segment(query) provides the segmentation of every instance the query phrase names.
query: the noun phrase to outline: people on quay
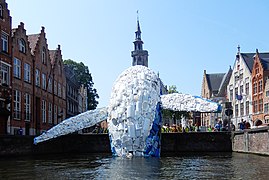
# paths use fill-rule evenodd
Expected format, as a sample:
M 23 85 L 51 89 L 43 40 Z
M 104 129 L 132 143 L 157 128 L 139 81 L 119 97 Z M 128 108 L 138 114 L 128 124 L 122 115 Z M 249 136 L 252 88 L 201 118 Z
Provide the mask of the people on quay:
M 219 120 L 214 127 L 215 131 L 220 131 L 222 128 L 222 124 L 221 120 Z
M 233 122 L 231 122 L 231 130 L 234 131 L 235 131 L 235 124 L 234 126 Z
M 241 119 L 241 122 L 239 124 L 239 128 L 240 130 L 244 130 L 245 128 L 245 123 L 243 119 Z
M 212 128 L 210 124 L 207 129 L 208 132 L 212 132 Z

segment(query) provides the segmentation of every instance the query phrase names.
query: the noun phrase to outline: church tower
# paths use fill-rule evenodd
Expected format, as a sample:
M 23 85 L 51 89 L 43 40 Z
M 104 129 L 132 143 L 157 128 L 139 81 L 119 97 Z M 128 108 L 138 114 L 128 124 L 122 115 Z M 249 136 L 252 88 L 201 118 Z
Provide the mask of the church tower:
M 139 20 L 137 17 L 137 31 L 135 33 L 135 41 L 133 42 L 134 44 L 134 49 L 131 53 L 131 55 L 133 59 L 132 64 L 133 66 L 138 65 L 142 65 L 148 67 L 148 51 L 144 50 L 143 49 L 143 41 L 141 39 L 141 32 L 140 27 Z

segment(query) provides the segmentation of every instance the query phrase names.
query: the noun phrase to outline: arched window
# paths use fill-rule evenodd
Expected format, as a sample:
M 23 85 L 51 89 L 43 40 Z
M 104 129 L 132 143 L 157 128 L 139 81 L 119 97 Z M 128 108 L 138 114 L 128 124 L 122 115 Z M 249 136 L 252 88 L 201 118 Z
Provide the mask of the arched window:
M 42 63 L 45 64 L 46 64 L 46 51 L 45 47 L 43 47 L 42 52 Z
M 19 51 L 23 53 L 27 52 L 26 51 L 26 45 L 24 40 L 22 39 L 20 39 L 19 42 Z
M 1 4 L 0 7 L 0 18 L 3 18 L 3 8 Z

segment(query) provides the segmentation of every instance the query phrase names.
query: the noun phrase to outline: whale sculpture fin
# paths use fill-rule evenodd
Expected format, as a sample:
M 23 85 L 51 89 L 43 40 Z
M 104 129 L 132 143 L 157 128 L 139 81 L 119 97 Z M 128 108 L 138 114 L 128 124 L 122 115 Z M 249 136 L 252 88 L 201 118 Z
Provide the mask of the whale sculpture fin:
M 63 121 L 57 125 L 53 127 L 39 136 L 35 138 L 34 139 L 34 144 L 36 144 L 54 138 L 72 133 L 94 125 L 107 119 L 108 116 L 107 107 L 103 107 L 105 108 L 99 108 L 94 110 L 90 110 L 75 116 L 69 118 Z
M 161 101 L 163 109 L 167 109 L 175 111 L 185 111 L 204 112 L 220 112 L 221 110 L 221 105 L 215 102 L 211 101 L 207 99 L 202 98 L 198 96 L 193 96 L 188 94 L 178 93 L 171 93 L 173 94 L 169 94 L 161 95 Z

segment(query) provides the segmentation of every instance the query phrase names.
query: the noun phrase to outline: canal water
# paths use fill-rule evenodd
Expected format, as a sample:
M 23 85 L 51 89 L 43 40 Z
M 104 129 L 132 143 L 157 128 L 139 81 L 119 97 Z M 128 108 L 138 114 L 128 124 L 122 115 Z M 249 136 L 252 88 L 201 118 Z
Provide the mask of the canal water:
M 269 175 L 269 157 L 250 154 L 232 153 L 213 153 L 209 154 L 186 154 L 157 158 L 145 158 L 137 157 L 129 159 L 111 157 L 110 155 L 96 154 L 90 154 L 76 155 L 72 154 L 64 155 L 42 156 L 34 157 L 0 158 L 0 179 L 6 180 L 12 179 L 47 179 L 51 180 L 58 179 L 112 179 L 118 180 L 123 179 L 175 179 L 254 179 L 268 179 Z

